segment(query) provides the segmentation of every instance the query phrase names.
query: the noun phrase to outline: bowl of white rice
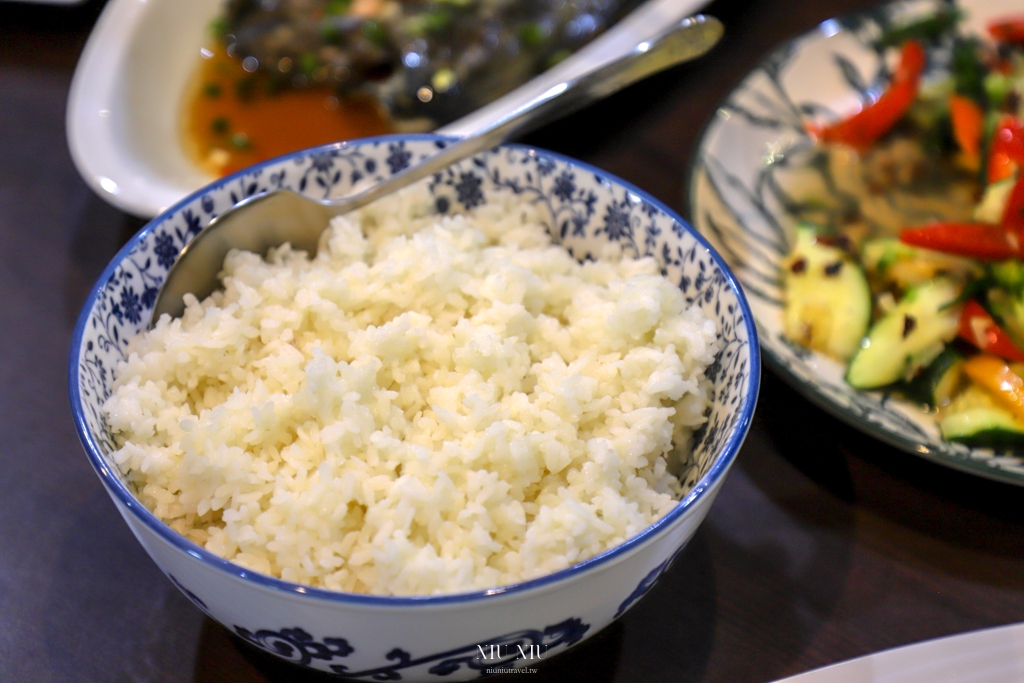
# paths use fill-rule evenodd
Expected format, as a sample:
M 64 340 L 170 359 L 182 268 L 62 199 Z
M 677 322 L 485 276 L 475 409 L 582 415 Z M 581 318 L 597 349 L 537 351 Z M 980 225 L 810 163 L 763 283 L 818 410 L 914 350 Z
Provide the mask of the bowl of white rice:
M 756 401 L 760 369 L 756 334 L 744 296 L 721 258 L 675 213 L 637 188 L 575 160 L 517 144 L 495 148 L 372 206 L 331 222 L 314 255 L 282 246 L 265 255 L 232 251 L 221 274 L 224 288 L 202 302 L 189 296 L 183 318 L 149 322 L 156 292 L 178 253 L 212 218 L 247 196 L 285 186 L 316 197 L 337 196 L 387 177 L 448 144 L 442 137 L 420 135 L 373 138 L 315 148 L 267 162 L 216 182 L 158 216 L 124 246 L 95 285 L 79 318 L 71 350 L 69 384 L 74 419 L 88 457 L 124 519 L 161 570 L 199 609 L 251 644 L 303 666 L 366 680 L 460 680 L 540 663 L 604 628 L 645 594 L 680 553 L 707 513 L 746 434 Z

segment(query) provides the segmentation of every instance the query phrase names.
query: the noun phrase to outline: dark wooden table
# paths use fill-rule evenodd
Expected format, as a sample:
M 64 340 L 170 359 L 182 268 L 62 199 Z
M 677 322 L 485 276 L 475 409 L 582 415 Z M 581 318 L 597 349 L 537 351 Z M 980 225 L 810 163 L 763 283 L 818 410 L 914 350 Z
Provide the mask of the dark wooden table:
M 673 568 L 640 604 L 614 625 L 564 656 L 544 664 L 532 681 L 560 680 L 760 683 L 893 646 L 1024 619 L 1024 490 L 963 475 L 887 447 L 822 413 L 766 369 L 758 411 L 750 435 L 709 517 Z M 66 359 L 74 321 L 90 285 L 119 247 L 143 223 L 104 204 L 82 182 L 71 164 L 64 133 L 65 100 L 77 57 L 103 2 L 94 1 L 73 9 L 0 2 L 0 376 L 0 681 L 299 681 L 320 679 L 249 649 L 195 609 L 157 570 L 123 523 L 88 464 L 71 423 L 66 390 Z M 603 167 L 681 210 L 689 160 L 701 128 L 733 84 L 772 46 L 835 14 L 866 4 L 855 0 L 719 0 L 707 8 L 729 27 L 724 42 L 701 61 L 664 74 L 531 136 L 529 141 Z

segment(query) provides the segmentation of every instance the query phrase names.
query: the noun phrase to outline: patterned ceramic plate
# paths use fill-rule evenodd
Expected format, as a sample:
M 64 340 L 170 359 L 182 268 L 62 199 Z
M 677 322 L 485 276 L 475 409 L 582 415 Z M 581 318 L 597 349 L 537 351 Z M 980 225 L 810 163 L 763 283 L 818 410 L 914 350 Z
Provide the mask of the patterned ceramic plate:
M 798 176 L 806 183 L 809 172 L 822 174 L 820 180 L 827 183 L 826 170 L 809 170 L 802 162 L 802 153 L 811 143 L 803 128 L 807 120 L 832 121 L 876 97 L 887 81 L 893 64 L 872 44 L 883 29 L 955 4 L 946 0 L 908 0 L 824 22 L 814 30 L 776 49 L 730 93 L 707 128 L 697 151 L 689 190 L 690 214 L 697 229 L 707 236 L 731 267 L 747 294 L 766 357 L 796 388 L 820 406 L 858 428 L 900 448 L 948 466 L 986 477 L 1024 486 L 1024 457 L 942 441 L 935 420 L 918 406 L 879 392 L 856 392 L 843 381 L 845 366 L 790 342 L 782 336 L 782 293 L 779 269 L 793 237 L 795 205 L 788 191 Z M 989 19 L 1022 11 L 1019 2 L 963 0 L 956 3 L 965 15 L 964 30 L 980 34 Z M 942 55 L 935 53 L 933 63 L 941 63 Z

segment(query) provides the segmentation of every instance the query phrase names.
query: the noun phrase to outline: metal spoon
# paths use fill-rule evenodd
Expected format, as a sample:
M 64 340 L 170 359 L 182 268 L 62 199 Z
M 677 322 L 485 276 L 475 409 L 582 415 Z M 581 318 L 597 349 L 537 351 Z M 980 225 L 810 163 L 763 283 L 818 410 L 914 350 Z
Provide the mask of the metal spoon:
M 678 22 L 636 45 L 633 50 L 578 77 L 561 82 L 513 111 L 478 129 L 474 134 L 454 142 L 436 154 L 363 192 L 339 199 L 317 200 L 286 189 L 269 192 L 245 199 L 210 222 L 181 252 L 167 275 L 155 302 L 150 328 L 164 313 L 176 318 L 184 312 L 184 295 L 191 292 L 201 301 L 219 286 L 218 275 L 229 250 L 235 248 L 264 253 L 270 248 L 290 242 L 294 248 L 315 254 L 320 236 L 332 218 L 362 207 L 475 154 L 492 148 L 515 134 L 520 134 L 566 115 L 664 69 L 698 57 L 716 44 L 723 32 L 722 24 L 713 17 L 697 15 Z

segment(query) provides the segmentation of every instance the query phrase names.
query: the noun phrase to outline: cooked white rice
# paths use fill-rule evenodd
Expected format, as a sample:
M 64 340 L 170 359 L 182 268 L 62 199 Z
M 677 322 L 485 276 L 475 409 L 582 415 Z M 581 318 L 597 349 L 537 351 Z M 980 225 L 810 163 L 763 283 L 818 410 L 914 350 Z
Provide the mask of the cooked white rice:
M 668 513 L 682 493 L 670 470 L 690 449 L 691 431 L 705 421 L 709 384 L 703 373 L 716 354 L 716 326 L 696 307 L 687 307 L 679 289 L 661 275 L 653 259 L 578 263 L 549 239 L 533 206 L 494 200 L 467 215 L 433 216 L 422 188 L 332 222 L 315 259 L 283 247 L 264 260 L 252 253 L 232 252 L 225 261 L 223 291 L 200 303 L 190 296 L 186 314 L 134 339 L 103 411 L 121 447 L 112 456 L 147 507 L 178 532 L 214 553 L 249 569 L 299 583 L 358 593 L 409 595 L 463 592 L 527 580 L 565 568 L 620 544 Z

